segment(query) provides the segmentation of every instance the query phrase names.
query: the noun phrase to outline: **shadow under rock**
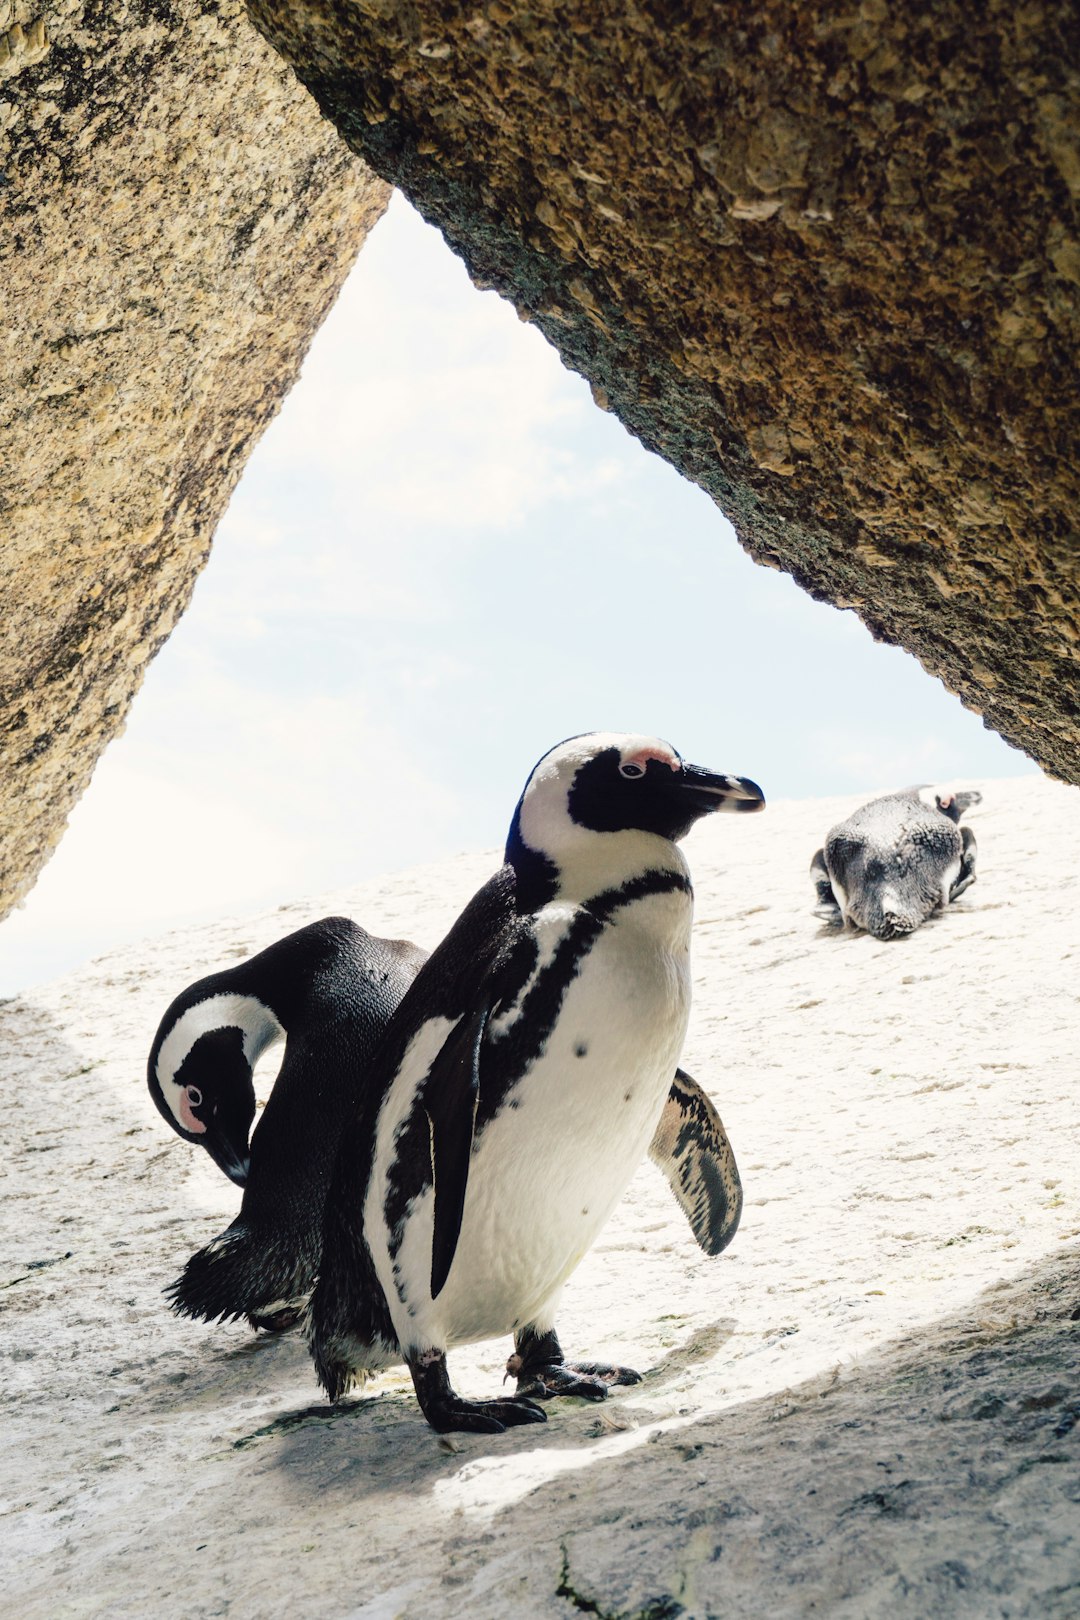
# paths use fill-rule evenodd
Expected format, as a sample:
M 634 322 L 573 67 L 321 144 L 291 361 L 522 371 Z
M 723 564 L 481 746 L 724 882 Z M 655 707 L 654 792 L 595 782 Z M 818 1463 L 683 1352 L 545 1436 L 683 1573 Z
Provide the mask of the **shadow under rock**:
M 452 1552 L 458 1610 L 485 1620 L 497 1613 L 490 1591 L 491 1569 L 514 1567 L 540 1612 L 569 1615 L 576 1609 L 610 1620 L 738 1620 L 751 1613 L 789 1620 L 825 1614 L 844 1620 L 922 1620 L 930 1613 L 956 1620 L 1073 1620 L 1080 1604 L 1080 1396 L 1076 1378 L 1080 1252 L 1072 1246 L 980 1294 L 961 1309 L 822 1377 L 683 1422 L 649 1408 L 663 1391 L 659 1375 L 631 1417 L 642 1429 L 593 1446 L 599 1413 L 619 1414 L 619 1396 L 602 1406 L 558 1402 L 547 1426 L 457 1440 L 453 1452 L 427 1429 L 406 1388 L 340 1409 L 305 1408 L 249 1438 L 271 1442 L 269 1466 L 288 1475 L 288 1491 L 364 1497 L 427 1494 L 474 1469 L 543 1449 L 574 1452 L 577 1464 L 523 1491 L 521 1475 L 494 1473 L 494 1490 L 508 1488 L 506 1506 L 454 1515 L 441 1554 L 433 1541 L 432 1560 Z M 713 1329 L 669 1354 L 670 1370 L 709 1350 Z
M 886 1345 L 849 1368 L 690 1423 L 654 1432 L 637 1448 L 593 1461 L 585 1489 L 570 1503 L 563 1480 L 549 1481 L 455 1542 L 459 1573 L 476 1572 L 516 1538 L 523 1515 L 533 1530 L 530 1555 L 547 1567 L 553 1596 L 606 1619 L 741 1620 L 745 1615 L 916 1618 L 945 1613 L 953 1620 L 987 1620 L 993 1616 L 1074 1617 L 1080 1610 L 1080 1391 L 1076 1378 L 1080 1251 L 1070 1247 L 1008 1282 L 995 1284 L 954 1315 Z

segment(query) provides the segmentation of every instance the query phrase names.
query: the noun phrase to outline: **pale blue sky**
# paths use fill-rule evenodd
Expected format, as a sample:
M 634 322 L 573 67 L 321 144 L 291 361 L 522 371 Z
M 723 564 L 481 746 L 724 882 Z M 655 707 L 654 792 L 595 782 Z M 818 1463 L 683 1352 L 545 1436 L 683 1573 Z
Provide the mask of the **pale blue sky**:
M 521 784 L 535 758 L 563 736 L 595 728 L 658 732 L 696 762 L 754 777 L 772 798 L 837 794 L 931 780 L 1034 772 L 903 652 L 875 645 L 855 617 L 810 601 L 787 577 L 751 564 L 713 503 L 594 406 L 587 386 L 493 293 L 478 293 L 437 234 L 396 196 L 311 350 L 300 381 L 250 459 L 185 619 L 150 669 L 124 735 L 107 750 L 60 849 L 22 911 L 0 926 L 0 996 L 61 972 L 118 942 L 203 917 L 270 904 L 467 849 L 500 844 Z

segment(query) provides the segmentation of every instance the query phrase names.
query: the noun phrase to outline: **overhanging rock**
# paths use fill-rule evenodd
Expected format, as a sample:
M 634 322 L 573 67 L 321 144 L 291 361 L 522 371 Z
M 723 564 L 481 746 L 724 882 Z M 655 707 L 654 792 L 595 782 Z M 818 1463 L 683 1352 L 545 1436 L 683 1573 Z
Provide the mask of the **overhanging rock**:
M 1077 33 L 1073 8 L 1037 0 L 1022 5 L 811 0 L 691 0 L 678 6 L 622 0 L 457 3 L 453 0 L 249 0 L 250 12 L 353 147 L 440 227 L 478 282 L 506 293 L 642 441 L 711 492 L 756 560 L 788 570 L 810 593 L 856 611 L 877 637 L 905 646 L 996 729 L 1065 780 L 1080 782 L 1080 586 L 1074 516 L 1077 506 L 1077 304 L 1080 281 Z
M 219 518 L 253 445 L 295 379 L 303 355 L 390 191 L 343 147 L 284 65 L 248 25 L 240 0 L 0 0 L 0 282 L 4 289 L 0 406 L 0 917 L 26 893 L 60 834 L 102 748 L 119 729 L 146 665 L 186 605 Z

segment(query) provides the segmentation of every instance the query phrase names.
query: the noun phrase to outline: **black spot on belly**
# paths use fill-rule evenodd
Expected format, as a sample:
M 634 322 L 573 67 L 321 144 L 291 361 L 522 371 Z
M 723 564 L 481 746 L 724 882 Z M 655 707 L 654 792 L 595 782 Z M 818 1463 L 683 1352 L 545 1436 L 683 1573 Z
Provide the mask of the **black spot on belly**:
M 587 1057 L 588 1049 L 587 1043 L 582 1041 L 577 1043 L 575 1047 L 575 1056 L 579 1058 Z
M 632 1091 L 628 1091 L 624 1096 L 624 1102 L 631 1102 L 633 1094 Z

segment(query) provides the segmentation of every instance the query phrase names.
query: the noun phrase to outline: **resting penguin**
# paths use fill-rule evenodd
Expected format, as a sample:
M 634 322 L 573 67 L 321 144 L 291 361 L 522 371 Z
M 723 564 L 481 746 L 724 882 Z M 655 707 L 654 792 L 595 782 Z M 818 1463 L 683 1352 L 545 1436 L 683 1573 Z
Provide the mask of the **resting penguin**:
M 924 787 L 913 787 L 872 800 L 829 831 L 823 848 L 815 852 L 810 869 L 817 893 L 816 913 L 828 921 L 846 923 L 884 940 L 909 935 L 939 909 L 949 904 L 975 881 L 976 841 L 970 828 L 956 825 L 966 810 L 982 800 L 978 791 L 940 792 Z
M 240 1214 L 226 1230 L 192 1258 L 168 1292 L 175 1311 L 208 1320 L 246 1317 L 253 1327 L 279 1331 L 296 1321 L 311 1292 L 319 1259 L 322 1213 L 341 1131 L 363 1085 L 372 1051 L 426 955 L 408 942 L 374 938 L 346 917 L 331 917 L 294 932 L 243 963 L 199 980 L 174 1000 L 159 1026 L 148 1060 L 148 1087 L 160 1112 L 182 1138 L 201 1144 L 230 1178 L 245 1188 Z M 248 1134 L 256 1111 L 252 1073 L 259 1054 L 283 1037 L 286 1043 L 280 1071 L 248 1150 Z
M 553 1327 L 561 1289 L 603 1226 L 650 1144 L 664 1163 L 696 1136 L 692 1105 L 671 1086 L 689 1015 L 692 892 L 688 868 L 677 844 L 699 817 L 715 810 L 760 810 L 764 797 L 755 783 L 688 765 L 665 741 L 637 735 L 595 734 L 568 740 L 545 755 L 531 773 L 512 820 L 503 867 L 475 895 L 407 992 L 375 1061 L 356 1118 L 347 1126 L 327 1203 L 323 1256 L 309 1320 L 318 1377 L 333 1400 L 369 1371 L 404 1359 L 424 1414 L 434 1429 L 494 1431 L 545 1417 L 523 1393 L 604 1395 L 610 1384 L 637 1380 L 626 1368 L 566 1363 Z M 453 1346 L 513 1333 L 519 1393 L 511 1398 L 467 1402 L 450 1387 L 445 1353 Z M 699 1160 L 689 1203 L 710 1201 Z M 680 1149 L 679 1117 L 688 1127 Z

